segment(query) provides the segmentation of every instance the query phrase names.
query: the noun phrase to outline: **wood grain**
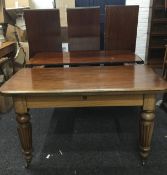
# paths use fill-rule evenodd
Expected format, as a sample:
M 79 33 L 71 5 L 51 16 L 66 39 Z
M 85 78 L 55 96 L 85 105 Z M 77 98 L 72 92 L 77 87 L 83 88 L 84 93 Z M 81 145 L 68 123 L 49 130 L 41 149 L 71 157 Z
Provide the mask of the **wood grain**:
M 68 33 L 69 41 L 69 50 L 99 50 L 100 48 L 100 8 L 98 7 L 83 7 L 81 8 L 68 8 L 67 11 Z
M 135 51 L 136 41 L 137 30 L 138 18 L 138 13 L 139 7 L 137 6 L 106 6 L 106 10 L 105 25 L 105 34 L 104 38 L 105 42 L 105 49 L 108 50 L 130 50 L 133 52 Z
M 88 93 L 95 94 L 117 94 L 115 93 L 121 94 L 130 93 L 134 94 L 148 93 L 155 93 L 159 91 L 163 91 L 167 90 L 167 82 L 157 75 L 151 68 L 146 65 L 136 65 L 134 66 L 114 66 L 110 67 L 106 66 L 102 67 L 89 67 L 55 68 L 35 68 L 31 69 L 27 68 L 23 69 L 18 72 L 7 82 L 0 88 L 0 92 L 7 94 L 43 94 L 57 94 L 61 95 L 76 94 L 84 94 Z
M 29 46 L 30 57 L 34 55 L 35 53 L 40 52 L 51 52 L 57 51 L 61 52 L 62 50 L 61 34 L 60 21 L 59 10 L 57 9 L 37 9 L 33 10 L 25 10 L 24 13 L 26 27 L 28 40 Z
M 86 64 L 91 65 L 98 64 L 121 65 L 125 63 L 137 63 L 141 64 L 144 62 L 143 61 L 140 57 L 135 54 L 128 51 L 124 51 L 119 50 L 121 51 L 73 51 L 61 53 L 51 52 L 46 52 L 38 53 L 36 54 L 27 61 L 26 65 L 29 66 L 50 65 L 48 66 L 65 65 L 82 65 Z
M 95 96 L 89 95 L 79 96 L 81 95 L 75 96 L 77 95 L 69 96 L 53 96 L 55 95 L 50 96 L 46 95 L 48 96 L 42 96 L 38 97 L 34 96 L 28 96 L 26 99 L 28 108 L 42 108 L 61 107 L 89 107 L 108 106 L 142 106 L 143 104 L 143 96 L 141 95 L 121 95 L 121 97 L 118 96 L 120 95 L 103 95 Z

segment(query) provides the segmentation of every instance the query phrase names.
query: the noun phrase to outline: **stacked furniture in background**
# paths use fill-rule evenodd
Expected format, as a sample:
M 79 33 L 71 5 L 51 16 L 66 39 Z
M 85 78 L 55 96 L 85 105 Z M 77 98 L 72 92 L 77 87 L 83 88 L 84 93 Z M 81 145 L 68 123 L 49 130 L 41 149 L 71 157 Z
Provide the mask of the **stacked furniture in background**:
M 126 0 L 75 0 L 75 6 L 78 7 L 88 7 L 99 6 L 100 8 L 100 47 L 102 51 L 104 48 L 104 29 L 105 13 L 105 6 L 108 5 L 125 5 Z
M 0 86 L 12 76 L 13 72 L 13 66 L 12 68 L 14 62 L 14 58 L 16 51 L 16 43 L 14 42 L 10 42 L 9 41 L 2 43 L 2 45 L 0 47 Z M 1 95 L 0 96 L 0 113 L 6 112 L 10 109 L 12 108 L 12 103 L 13 105 L 12 98 L 10 97 L 5 97 Z
M 60 23 L 59 10 L 57 9 L 48 9 L 42 10 L 44 9 L 41 9 L 37 10 L 25 10 L 24 13 L 25 20 L 27 31 L 29 47 L 29 53 L 30 57 L 39 52 L 61 52 L 62 50 L 61 32 Z
M 72 66 L 87 65 L 122 65 L 125 63 L 144 63 L 138 56 L 134 54 L 135 50 L 138 16 L 138 6 L 106 6 L 106 17 L 105 36 L 106 50 L 100 50 L 100 7 L 93 7 L 71 8 L 67 9 L 68 30 L 69 40 L 69 53 L 59 52 L 62 43 L 60 31 L 60 23 L 59 10 L 51 10 L 46 9 L 40 10 L 25 10 L 25 21 L 27 29 L 27 33 L 30 50 L 30 61 L 28 62 L 28 66 L 42 65 L 55 67 L 56 66 L 61 66 L 68 65 Z M 47 19 L 44 23 L 42 19 Z M 119 12 L 122 15 L 118 15 Z
M 160 67 L 162 68 L 163 61 L 165 50 L 165 46 L 167 39 L 167 16 L 166 5 L 166 0 L 153 0 L 152 11 L 151 27 L 150 32 L 150 36 L 148 50 L 148 56 L 147 60 L 148 64 L 153 66 L 156 67 Z
M 73 8 L 67 9 L 67 14 L 68 30 L 69 51 L 78 50 L 100 50 L 100 9 L 97 7 L 87 7 L 83 8 Z
M 135 52 L 136 42 L 137 28 L 138 20 L 138 16 L 139 6 L 106 6 L 105 25 L 105 34 L 104 36 L 105 50 L 124 50 L 132 52 Z

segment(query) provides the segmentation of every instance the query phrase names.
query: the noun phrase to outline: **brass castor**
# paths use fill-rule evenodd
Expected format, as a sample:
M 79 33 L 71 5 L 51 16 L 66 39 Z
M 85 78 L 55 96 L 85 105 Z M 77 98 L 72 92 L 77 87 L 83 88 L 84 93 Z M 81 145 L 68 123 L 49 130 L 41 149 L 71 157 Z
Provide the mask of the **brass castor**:
M 145 166 L 146 162 L 145 160 L 142 160 L 142 166 Z

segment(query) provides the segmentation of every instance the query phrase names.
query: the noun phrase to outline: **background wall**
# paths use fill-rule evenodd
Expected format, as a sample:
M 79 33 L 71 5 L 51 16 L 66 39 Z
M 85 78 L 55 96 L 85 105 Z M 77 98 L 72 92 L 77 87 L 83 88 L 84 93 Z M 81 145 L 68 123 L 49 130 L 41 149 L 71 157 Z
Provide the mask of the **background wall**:
M 75 0 L 56 0 L 56 8 L 60 9 L 60 19 L 61 25 L 62 27 L 66 27 L 67 25 L 67 16 L 66 9 L 69 8 L 74 8 L 75 6 Z
M 149 34 L 149 18 L 152 2 L 152 0 L 126 0 L 126 4 L 129 5 L 139 5 L 140 9 L 139 10 L 138 27 L 137 35 L 136 50 L 136 54 L 137 54 L 144 60 L 146 60 L 147 54 L 147 41 Z
M 29 6 L 29 0 L 5 0 L 6 9 L 7 8 L 14 8 L 18 5 L 20 7 L 25 7 Z M 16 4 L 16 2 L 17 2 L 17 3 Z
M 37 9 L 48 8 L 53 8 L 53 3 L 52 5 L 53 0 L 29 0 L 30 6 L 32 9 L 36 9 L 37 7 Z
M 0 0 L 0 23 L 3 22 L 4 22 L 4 17 L 3 13 L 4 1 L 2 0 Z

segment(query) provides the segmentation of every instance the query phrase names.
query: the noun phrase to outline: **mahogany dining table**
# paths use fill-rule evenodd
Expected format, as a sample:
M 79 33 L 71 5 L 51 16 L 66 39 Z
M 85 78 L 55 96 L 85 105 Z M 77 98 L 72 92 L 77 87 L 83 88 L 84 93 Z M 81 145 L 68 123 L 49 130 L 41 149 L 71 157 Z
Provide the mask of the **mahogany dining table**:
M 88 66 L 64 68 L 41 68 L 37 67 L 33 68 L 24 68 L 18 72 L 4 84 L 0 88 L 0 92 L 5 95 L 12 96 L 14 101 L 14 105 L 16 114 L 16 120 L 18 124 L 18 132 L 22 148 L 22 151 L 28 167 L 32 159 L 32 129 L 30 120 L 29 109 L 34 108 L 44 108 L 67 107 L 90 107 L 113 106 L 140 106 L 142 109 L 139 121 L 139 151 L 143 164 L 149 155 L 154 125 L 156 94 L 167 91 L 167 82 L 158 75 L 147 65 L 128 65 L 126 66 Z
M 47 66 L 52 67 L 68 65 L 71 66 L 92 65 L 90 66 L 97 65 L 123 65 L 127 63 L 128 64 L 135 64 L 135 63 L 139 64 L 143 64 L 145 62 L 137 55 L 129 51 L 118 50 L 112 51 L 106 51 L 102 50 L 100 51 L 80 51 L 60 52 L 41 52 L 37 53 L 33 56 L 26 62 L 26 66 L 28 67 L 39 66 Z

